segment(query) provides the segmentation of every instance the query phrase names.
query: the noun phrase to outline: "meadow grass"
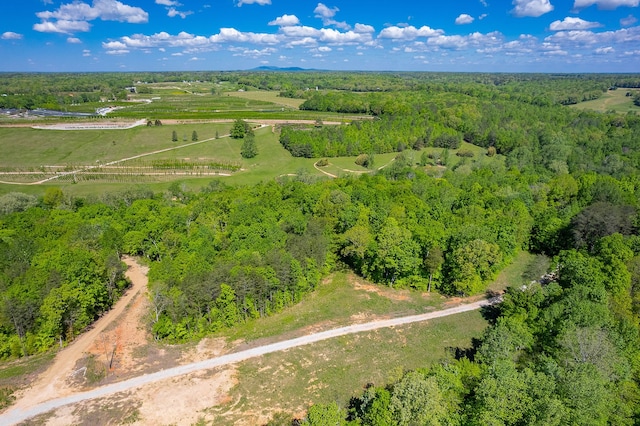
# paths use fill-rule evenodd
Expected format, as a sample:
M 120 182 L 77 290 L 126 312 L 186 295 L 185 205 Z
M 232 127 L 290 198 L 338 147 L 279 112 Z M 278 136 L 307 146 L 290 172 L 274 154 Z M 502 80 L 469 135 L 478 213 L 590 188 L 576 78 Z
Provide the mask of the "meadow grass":
M 351 273 L 335 272 L 301 302 L 277 314 L 237 325 L 224 333 L 230 341 L 240 339 L 249 341 L 299 332 L 309 327 L 333 328 L 351 323 L 355 319 L 372 318 L 378 316 L 398 316 L 425 313 L 442 307 L 447 299 L 437 293 L 425 293 L 408 290 L 400 290 L 369 283 Z
M 620 113 L 624 113 L 631 112 L 640 113 L 640 107 L 633 105 L 633 96 L 626 96 L 627 93 L 637 93 L 639 89 L 632 89 L 620 88 L 616 90 L 610 90 L 603 94 L 599 99 L 582 102 L 570 106 L 571 108 L 587 110 L 591 110 L 599 112 L 603 112 L 614 111 Z
M 273 179 L 288 174 L 297 174 L 303 172 L 312 175 L 322 176 L 319 172 L 313 168 L 314 159 L 294 157 L 282 147 L 278 140 L 278 136 L 272 132 L 271 126 L 255 130 L 258 154 L 255 158 L 245 159 L 241 157 L 241 149 L 244 139 L 233 139 L 229 137 L 223 137 L 200 144 L 146 157 L 147 160 L 162 159 L 188 159 L 211 158 L 224 161 L 239 162 L 242 166 L 242 170 L 229 177 L 219 177 L 231 184 L 245 185 Z
M 94 165 L 97 161 L 107 162 L 191 142 L 192 132 L 196 130 L 199 140 L 215 137 L 216 131 L 220 134 L 228 133 L 232 125 L 228 123 L 199 123 L 167 126 L 143 126 L 130 129 L 106 130 L 50 130 L 26 128 L 14 128 L 0 127 L 0 137 L 3 141 L 3 154 L 0 160 L 0 167 L 25 168 L 46 165 Z M 172 131 L 176 131 L 178 138 L 177 142 L 172 141 Z
M 240 119 L 260 118 L 283 119 L 307 119 L 314 120 L 318 118 L 329 121 L 351 120 L 355 115 L 309 111 L 299 111 L 298 107 L 304 100 L 284 98 L 279 97 L 277 92 L 257 91 L 239 92 L 224 92 L 220 94 L 202 93 L 190 93 L 189 88 L 181 87 L 154 87 L 152 94 L 131 95 L 131 99 L 144 100 L 153 100 L 149 102 L 137 102 L 117 103 L 125 108 L 110 113 L 108 117 L 163 119 Z
M 259 101 L 263 101 L 278 105 L 281 105 L 286 108 L 298 109 L 301 104 L 306 100 L 300 99 L 281 97 L 278 92 L 272 91 L 265 91 L 259 90 L 257 91 L 231 92 L 226 93 L 228 96 Z
M 534 277 L 528 277 L 527 274 L 531 267 L 537 261 L 537 256 L 531 253 L 524 251 L 520 251 L 515 257 L 512 262 L 500 272 L 493 282 L 488 286 L 487 291 L 492 292 L 500 292 L 512 285 L 519 285 L 527 283 Z
M 281 352 L 273 353 L 241 363 L 238 368 L 238 384 L 231 390 L 229 403 L 209 409 L 215 416 L 216 424 L 231 425 L 246 417 L 283 412 L 292 417 L 300 415 L 310 404 L 335 402 L 345 407 L 351 398 L 359 395 L 367 384 L 385 385 L 399 379 L 404 371 L 427 367 L 451 357 L 454 349 L 472 347 L 474 339 L 480 338 L 488 323 L 480 311 L 473 311 L 424 322 L 344 336 Z M 429 294 L 368 284 L 350 273 L 335 273 L 302 302 L 274 316 L 239 325 L 223 334 L 230 341 L 252 341 L 255 345 L 272 341 L 273 336 L 280 336 L 278 340 L 373 318 L 415 314 L 444 307 L 448 299 L 436 293 Z M 503 270 L 488 289 L 499 292 L 509 285 L 518 285 L 523 282 L 527 269 L 537 256 L 522 251 L 515 258 L 512 264 Z
M 211 412 L 216 415 L 215 424 L 234 424 L 247 416 L 281 412 L 299 416 L 310 404 L 335 402 L 345 407 L 351 398 L 360 395 L 367 384 L 384 385 L 399 379 L 404 371 L 427 367 L 450 356 L 450 349 L 471 347 L 473 338 L 479 338 L 488 323 L 477 310 L 426 322 L 344 336 L 281 352 L 270 354 L 241 363 L 238 368 L 238 383 L 230 393 L 230 403 L 212 408 Z

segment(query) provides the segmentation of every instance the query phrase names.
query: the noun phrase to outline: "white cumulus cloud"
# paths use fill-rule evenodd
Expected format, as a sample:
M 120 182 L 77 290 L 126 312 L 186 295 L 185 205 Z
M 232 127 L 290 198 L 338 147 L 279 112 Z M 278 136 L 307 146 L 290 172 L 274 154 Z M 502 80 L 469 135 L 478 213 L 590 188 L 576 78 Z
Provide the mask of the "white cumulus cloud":
M 212 43 L 235 42 L 265 44 L 274 44 L 278 43 L 279 39 L 277 35 L 264 33 L 242 32 L 234 28 L 221 28 L 219 33 L 208 38 Z
M 317 7 L 314 9 L 315 17 L 321 19 L 325 26 L 333 25 L 337 27 L 346 30 L 351 28 L 346 22 L 340 22 L 333 19 L 340 8 L 334 7 L 331 8 L 322 3 L 318 3 Z
M 459 25 L 470 24 L 474 21 L 474 18 L 468 14 L 463 13 L 458 16 L 455 21 L 455 24 Z
M 588 29 L 595 28 L 602 26 L 600 23 L 587 21 L 580 18 L 574 17 L 565 17 L 564 21 L 557 20 L 551 23 L 549 29 L 553 31 L 578 30 L 584 30 Z
M 317 18 L 326 19 L 330 19 L 334 17 L 339 10 L 340 9 L 336 7 L 330 8 L 328 7 L 322 3 L 318 3 L 317 7 L 314 10 L 315 15 Z
M 71 33 L 79 31 L 88 32 L 90 28 L 88 21 L 99 19 L 106 21 L 114 21 L 132 23 L 144 23 L 148 22 L 148 13 L 139 7 L 130 6 L 116 0 L 94 0 L 91 5 L 78 1 L 71 3 L 63 4 L 56 10 L 39 12 L 35 15 L 43 21 L 33 26 L 33 30 L 41 32 L 64 33 Z
M 90 25 L 87 21 L 62 20 L 58 20 L 55 22 L 45 21 L 41 23 L 33 25 L 33 30 L 40 32 L 57 33 L 65 34 L 69 34 L 77 32 L 88 32 L 90 29 Z
M 294 15 L 292 15 L 284 14 L 283 16 L 276 18 L 276 19 L 269 22 L 268 25 L 273 25 L 282 27 L 298 25 L 300 22 L 298 18 Z
M 116 0 L 94 0 L 92 5 L 76 1 L 76 2 L 61 5 L 56 11 L 49 11 L 39 12 L 35 15 L 44 20 L 55 19 L 59 20 L 88 21 L 98 19 L 109 21 L 115 21 L 131 23 L 144 23 L 148 22 L 148 13 L 138 7 L 130 6 Z
M 597 5 L 598 9 L 607 10 L 613 10 L 619 7 L 625 6 L 628 7 L 636 7 L 640 4 L 640 0 L 575 0 L 574 5 L 574 9 L 579 10 L 589 7 L 593 5 Z
M 193 14 L 195 12 L 191 11 L 179 11 L 172 7 L 168 9 L 168 11 L 167 16 L 172 17 L 179 16 L 183 19 L 184 19 L 189 15 Z
M 68 37 L 67 40 L 68 43 L 73 44 L 81 44 L 82 42 L 79 38 L 73 37 Z
M 512 12 L 516 17 L 538 17 L 551 11 L 555 8 L 551 4 L 549 0 L 513 0 L 512 4 L 515 6 Z
M 364 24 L 356 23 L 354 27 L 354 32 L 361 33 L 371 33 L 375 32 L 375 30 L 373 26 Z
M 384 38 L 396 40 L 412 40 L 419 37 L 432 37 L 444 35 L 444 31 L 431 29 L 430 27 L 424 26 L 418 29 L 413 26 L 400 27 L 398 26 L 391 26 L 383 29 L 379 34 L 379 38 Z
M 638 21 L 634 16 L 630 14 L 627 17 L 620 19 L 620 22 L 621 26 L 626 27 L 633 25 Z
M 262 6 L 267 5 L 272 5 L 271 0 L 238 0 L 237 2 L 237 6 L 240 7 L 244 4 L 257 4 Z
M 23 35 L 21 34 L 9 31 L 5 32 L 0 36 L 1 39 L 6 40 L 18 40 L 23 38 Z
M 614 47 L 608 46 L 606 47 L 597 48 L 595 51 L 596 54 L 602 55 L 612 53 L 616 52 L 615 51 Z

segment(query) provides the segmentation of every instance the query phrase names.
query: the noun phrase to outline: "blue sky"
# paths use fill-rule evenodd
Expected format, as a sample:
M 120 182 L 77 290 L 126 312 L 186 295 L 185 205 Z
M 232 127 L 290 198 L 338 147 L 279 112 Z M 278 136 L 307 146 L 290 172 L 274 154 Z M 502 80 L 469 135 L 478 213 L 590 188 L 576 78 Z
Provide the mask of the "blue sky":
M 163 71 L 186 70 L 243 70 L 264 65 L 334 70 L 362 70 L 498 72 L 640 72 L 640 0 L 462 0 L 434 1 L 328 0 L 324 2 L 296 0 L 24 0 L 6 3 L 0 19 L 0 71 L 60 72 L 65 71 Z

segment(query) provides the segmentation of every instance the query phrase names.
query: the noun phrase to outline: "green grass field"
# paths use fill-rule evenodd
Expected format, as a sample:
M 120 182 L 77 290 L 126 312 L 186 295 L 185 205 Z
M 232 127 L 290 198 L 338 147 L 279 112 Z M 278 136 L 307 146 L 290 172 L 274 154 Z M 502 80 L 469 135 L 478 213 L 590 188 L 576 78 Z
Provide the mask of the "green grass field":
M 209 183 L 211 179 L 224 179 L 231 184 L 252 184 L 284 176 L 305 174 L 322 178 L 329 178 L 326 173 L 338 177 L 371 172 L 391 164 L 397 153 L 377 154 L 373 171 L 355 164 L 355 156 L 329 159 L 330 164 L 319 171 L 313 167 L 317 159 L 294 158 L 281 145 L 271 125 L 256 130 L 259 155 L 251 159 L 243 159 L 240 154 L 242 140 L 227 138 L 232 122 L 196 122 L 187 124 L 165 124 L 161 126 L 143 126 L 130 129 L 112 130 L 47 130 L 24 127 L 0 127 L 0 137 L 3 141 L 3 155 L 0 161 L 0 181 L 22 182 L 27 183 L 54 176 L 54 171 L 76 170 L 161 150 L 171 150 L 120 163 L 116 167 L 129 167 L 129 174 L 124 178 L 99 173 L 117 173 L 118 169 L 97 169 L 76 178 L 71 175 L 39 185 L 20 185 L 0 184 L 0 194 L 15 191 L 41 195 L 50 186 L 62 187 L 68 195 L 89 195 L 127 188 L 133 185 L 146 185 L 155 192 L 165 190 L 175 179 L 184 182 L 189 189 L 198 190 Z M 140 177 L 135 168 L 156 160 L 211 161 L 238 164 L 243 168 L 230 176 L 204 175 L 194 172 L 187 175 L 169 172 L 163 175 L 148 175 Z M 461 149 L 474 151 L 474 158 L 462 158 L 455 155 L 456 150 L 450 150 L 448 167 L 461 173 L 469 173 L 474 165 L 503 160 L 501 156 L 487 157 L 484 149 L 463 142 Z M 444 168 L 426 166 L 425 171 L 435 175 L 442 174 Z M 415 163 L 419 162 L 421 152 L 407 151 Z M 198 136 L 198 144 L 191 145 L 194 130 Z M 424 148 L 428 152 L 443 152 L 438 148 Z M 171 141 L 174 130 L 179 141 Z M 35 174 L 15 175 L 14 172 L 27 172 Z M 122 170 L 122 177 L 128 172 Z
M 626 113 L 631 112 L 640 113 L 640 107 L 633 105 L 633 96 L 625 96 L 629 93 L 634 93 L 638 92 L 638 89 L 627 89 L 622 88 L 615 90 L 610 90 L 603 94 L 601 98 L 594 100 L 582 102 L 571 106 L 572 108 L 597 111 L 602 112 L 614 111 L 620 113 Z
M 31 183 L 54 177 L 51 181 L 37 185 L 0 184 L 0 194 L 15 191 L 41 195 L 50 186 L 62 187 L 67 194 L 84 196 L 143 185 L 155 191 L 164 191 L 175 179 L 183 182 L 188 189 L 198 190 L 214 179 L 224 179 L 231 184 L 252 184 L 285 176 L 304 174 L 321 178 L 338 177 L 371 172 L 391 164 L 398 153 L 376 155 L 373 170 L 368 170 L 355 164 L 356 157 L 330 158 L 330 164 L 319 171 L 314 168 L 315 159 L 295 158 L 282 148 L 271 126 L 260 129 L 256 133 L 259 155 L 249 160 L 242 159 L 240 152 L 242 141 L 224 137 L 230 132 L 232 117 L 244 119 L 257 125 L 261 120 L 253 117 L 274 117 L 289 120 L 304 118 L 313 121 L 319 118 L 328 121 L 347 122 L 354 117 L 337 114 L 323 114 L 296 110 L 303 100 L 278 97 L 278 92 L 258 91 L 237 91 L 228 84 L 215 85 L 209 82 L 150 84 L 152 94 L 131 94 L 132 101 L 152 98 L 152 102 L 119 102 L 125 109 L 116 111 L 115 115 L 129 119 L 140 118 L 166 120 L 162 126 L 143 126 L 130 129 L 108 130 L 55 130 L 24 127 L 0 127 L 0 137 L 3 141 L 3 154 L 0 160 L 0 181 L 19 183 Z M 143 173 L 149 162 L 162 160 L 176 160 L 196 162 L 213 162 L 240 165 L 242 170 L 232 171 L 226 170 L 199 172 L 196 167 L 186 172 Z M 488 159 L 484 149 L 464 143 L 460 148 L 474 151 L 474 158 L 457 158 L 455 149 L 450 152 L 447 168 L 468 174 L 475 165 L 489 162 L 502 161 L 500 156 Z M 173 149 L 158 154 L 146 155 L 140 159 L 118 163 L 116 167 L 97 169 L 61 177 L 56 175 L 62 172 L 81 169 L 167 149 Z M 435 176 L 441 175 L 446 168 L 428 165 L 424 170 Z M 407 151 L 415 164 L 419 163 L 421 152 Z M 200 143 L 192 146 L 181 146 L 191 144 L 194 130 Z M 92 118 L 91 122 L 101 124 L 111 119 Z M 442 149 L 426 148 L 426 152 L 442 153 Z M 81 121 L 77 119 L 63 119 L 63 124 Z M 225 122 L 214 122 L 210 120 L 226 116 Z M 172 141 L 173 131 L 177 134 L 178 141 Z M 47 119 L 44 123 L 53 124 L 57 120 Z M 101 103 L 93 106 L 104 106 L 109 103 Z
M 243 420 L 257 421 L 259 416 L 282 412 L 293 415 L 304 411 L 311 403 L 328 403 L 336 401 L 341 406 L 347 405 L 351 397 L 360 395 L 368 383 L 383 385 L 398 379 L 404 371 L 428 366 L 446 357 L 449 348 L 469 348 L 473 338 L 480 337 L 487 324 L 479 312 L 475 311 L 422 323 L 341 337 L 286 351 L 270 354 L 241 363 L 238 368 L 238 383 L 231 391 L 229 403 L 209 409 L 217 416 L 212 424 L 231 425 Z
M 99 161 L 103 163 L 191 142 L 192 132 L 196 130 L 199 140 L 214 138 L 217 131 L 221 135 L 230 133 L 231 123 L 216 123 L 214 124 L 188 124 L 183 125 L 140 127 L 118 130 L 48 130 L 25 128 L 0 127 L 0 137 L 3 141 L 3 154 L 0 160 L 0 168 L 30 168 L 45 165 L 92 165 Z M 179 140 L 172 143 L 172 133 L 175 129 Z
M 287 108 L 298 109 L 300 105 L 304 102 L 304 99 L 296 99 L 280 97 L 278 93 L 273 91 L 247 91 L 241 92 L 235 91 L 237 92 L 228 92 L 227 95 L 233 97 L 250 100 L 267 102 Z

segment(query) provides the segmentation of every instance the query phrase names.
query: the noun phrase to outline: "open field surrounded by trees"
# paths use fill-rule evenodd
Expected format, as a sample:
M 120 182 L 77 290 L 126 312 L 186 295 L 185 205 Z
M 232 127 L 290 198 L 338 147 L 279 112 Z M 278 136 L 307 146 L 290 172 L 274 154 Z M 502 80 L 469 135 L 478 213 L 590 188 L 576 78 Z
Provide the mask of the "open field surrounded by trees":
M 142 329 L 149 340 L 144 353 L 187 350 L 205 339 L 256 345 L 297 333 L 376 318 L 423 312 L 471 298 L 504 291 L 504 301 L 494 308 L 428 324 L 347 337 L 247 362 L 228 372 L 238 382 L 201 415 L 203 423 L 232 424 L 247 416 L 276 426 L 298 418 L 306 424 L 392 425 L 397 424 L 637 424 L 640 420 L 640 116 L 638 75 L 448 74 L 444 73 L 205 72 L 104 74 L 93 83 L 86 75 L 0 75 L 0 107 L 14 108 L 0 119 L 0 358 L 8 367 L 0 369 L 0 404 L 10 405 L 14 389 L 25 384 L 20 363 L 45 363 L 55 348 L 69 344 L 117 301 L 128 287 L 122 255 L 134 256 L 149 265 L 149 286 Z M 48 124 L 106 123 L 138 120 L 147 124 L 127 129 L 50 130 Z M 30 118 L 25 109 L 89 112 L 114 107 L 90 118 Z M 258 387 L 265 396 L 248 399 L 241 396 Z M 271 397 L 291 401 L 291 405 L 274 405 Z M 111 380 L 99 375 L 92 387 Z M 263 385 L 265 374 L 277 379 Z
M 639 89 L 626 88 L 628 89 L 621 88 L 620 90 L 609 90 L 598 99 L 587 101 L 572 105 L 573 108 L 580 109 L 592 110 L 603 113 L 607 112 L 626 113 L 630 112 L 633 113 L 638 111 L 638 105 L 634 104 L 635 100 L 640 94 Z

